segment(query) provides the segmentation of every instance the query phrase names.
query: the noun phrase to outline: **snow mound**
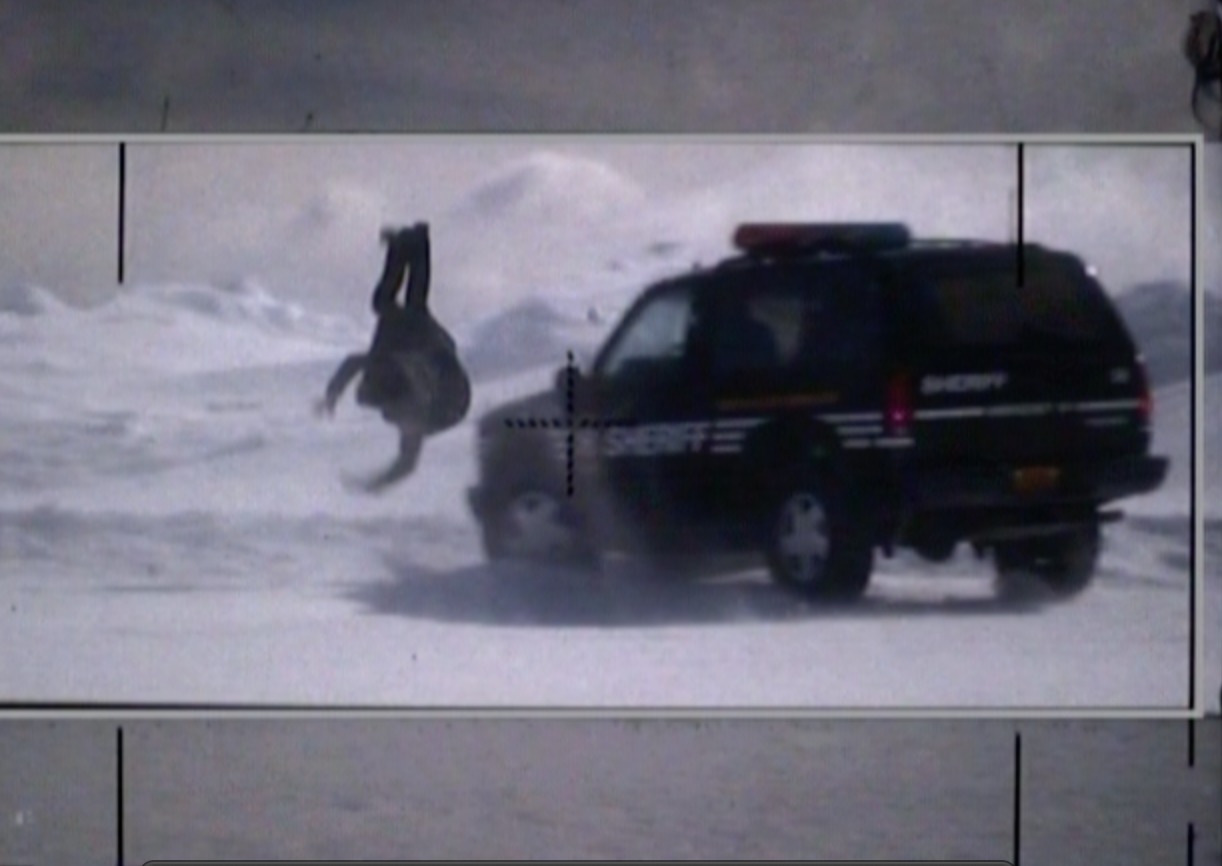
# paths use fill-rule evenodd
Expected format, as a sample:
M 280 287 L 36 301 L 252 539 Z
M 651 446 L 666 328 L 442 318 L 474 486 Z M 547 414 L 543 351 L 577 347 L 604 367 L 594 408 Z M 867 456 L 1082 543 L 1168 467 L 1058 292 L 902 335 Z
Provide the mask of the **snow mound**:
M 67 305 L 61 301 L 50 291 L 41 287 L 27 284 L 13 284 L 0 289 L 0 314 L 8 314 L 25 317 L 31 317 L 52 314 L 68 309 Z
M 1192 296 L 1188 285 L 1172 281 L 1139 284 L 1118 295 L 1115 303 L 1144 356 L 1148 372 L 1154 385 L 1161 386 L 1184 381 L 1191 371 Z M 1222 303 L 1211 293 L 1204 296 L 1204 333 L 1208 335 L 1222 332 Z M 1222 371 L 1222 353 L 1214 340 L 1207 339 L 1205 349 L 1205 366 L 1207 374 Z
M 129 315 L 160 318 L 177 313 L 181 313 L 227 325 L 242 325 L 285 336 L 328 340 L 350 340 L 355 334 L 355 326 L 346 320 L 310 313 L 300 306 L 275 297 L 255 280 L 243 279 L 220 285 L 201 283 L 170 283 L 138 285 L 118 295 L 106 308 L 111 315 Z
M 196 372 L 336 358 L 339 354 L 364 347 L 370 337 L 367 329 L 344 317 L 320 315 L 279 299 L 258 284 L 248 280 L 222 285 L 199 283 L 144 284 L 125 288 L 100 305 L 80 310 L 58 301 L 50 291 L 28 287 L 6 291 L 1 301 L 9 315 L 0 312 L 0 361 L 15 373 L 0 385 L 24 393 L 39 389 L 32 376 L 44 373 L 82 377 L 81 382 L 122 376 L 127 371 L 144 370 L 163 374 Z
M 1182 485 L 1186 490 L 1191 456 L 1190 446 L 1191 438 L 1190 414 L 1192 394 L 1188 383 L 1184 383 L 1155 393 L 1155 447 L 1160 447 L 1172 457 L 1173 465 L 1169 486 Z M 1220 513 L 1217 494 L 1222 483 L 1222 456 L 1216 444 L 1222 441 L 1222 373 L 1205 376 L 1203 384 L 1203 467 L 1204 487 L 1202 494 L 1206 515 L 1213 516 Z
M 591 220 L 608 216 L 643 201 L 644 193 L 638 186 L 609 167 L 597 161 L 549 152 L 539 152 L 531 155 L 484 182 L 471 193 L 461 209 L 467 215 L 495 219 L 564 219 Z
M 463 360 L 473 378 L 478 380 L 503 377 L 534 367 L 554 368 L 565 364 L 567 351 L 588 352 L 598 335 L 590 332 L 590 323 L 563 315 L 553 306 L 539 299 L 530 299 L 486 320 L 474 329 L 463 355 Z
M 1152 453 L 1170 458 L 1170 465 L 1167 478 L 1161 488 L 1147 495 L 1125 501 L 1125 510 L 1141 514 L 1186 514 L 1190 505 L 1190 474 L 1192 466 L 1191 389 L 1188 381 L 1156 389 L 1153 395 L 1154 409 Z M 1222 455 L 1213 445 L 1222 439 L 1222 373 L 1206 376 L 1203 384 L 1204 414 L 1202 419 L 1204 460 L 1202 500 L 1205 515 L 1212 519 L 1220 514 L 1217 493 L 1222 482 Z

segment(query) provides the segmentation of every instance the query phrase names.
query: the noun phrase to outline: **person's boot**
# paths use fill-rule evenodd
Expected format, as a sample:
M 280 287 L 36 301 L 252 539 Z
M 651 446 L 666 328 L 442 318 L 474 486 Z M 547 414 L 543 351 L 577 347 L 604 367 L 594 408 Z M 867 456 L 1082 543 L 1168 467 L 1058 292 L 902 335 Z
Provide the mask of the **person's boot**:
M 426 310 L 431 275 L 430 246 L 427 223 L 416 224 L 402 233 L 405 254 L 408 258 L 408 273 L 404 307 Z
M 387 244 L 387 253 L 383 271 L 373 294 L 372 304 L 375 314 L 380 316 L 390 309 L 397 305 L 397 297 L 398 291 L 403 282 L 410 255 L 410 229 L 401 229 L 397 231 L 383 230 L 382 237 Z

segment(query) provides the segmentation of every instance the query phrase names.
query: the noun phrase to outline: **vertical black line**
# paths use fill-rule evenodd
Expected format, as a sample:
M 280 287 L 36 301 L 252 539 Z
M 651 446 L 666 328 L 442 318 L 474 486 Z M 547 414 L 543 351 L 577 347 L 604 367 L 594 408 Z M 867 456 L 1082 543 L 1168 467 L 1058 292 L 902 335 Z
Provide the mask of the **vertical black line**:
M 124 281 L 125 224 L 125 197 L 126 175 L 126 142 L 120 142 L 119 147 L 118 198 L 118 282 L 121 286 Z
M 1189 822 L 1187 828 L 1187 858 L 1186 860 L 1187 866 L 1194 866 L 1195 856 L 1194 857 L 1195 837 L 1195 828 L 1193 823 Z
M 1018 287 L 1023 287 L 1025 280 L 1024 225 L 1024 209 L 1025 205 L 1024 188 L 1025 183 L 1024 156 L 1024 143 L 1020 141 L 1017 145 L 1017 178 L 1016 201 L 1016 247 Z
M 1196 472 L 1196 411 L 1197 389 L 1201 384 L 1197 380 L 1197 338 L 1197 285 L 1196 274 L 1197 252 L 1196 236 L 1197 232 L 1197 185 L 1196 166 L 1198 154 L 1196 144 L 1189 146 L 1190 162 L 1190 265 L 1189 273 L 1190 291 L 1190 334 L 1189 339 L 1191 366 L 1190 375 L 1189 427 L 1190 455 L 1189 489 L 1190 495 L 1189 521 L 1190 569 L 1189 592 L 1189 622 L 1188 707 L 1194 710 L 1196 701 L 1196 664 L 1197 570 L 1200 565 L 1197 561 L 1197 542 L 1195 505 L 1197 493 Z
M 566 376 L 566 456 L 567 460 L 566 471 L 566 483 L 567 495 L 571 498 L 574 493 L 575 400 L 575 362 L 573 353 L 570 349 L 567 353 Z
M 1195 765 L 1195 736 L 1196 730 L 1195 723 L 1195 719 L 1188 719 L 1188 767 L 1192 769 Z
M 1021 818 L 1021 783 L 1022 749 L 1021 733 L 1016 732 L 1015 737 L 1014 764 L 1014 789 L 1013 812 L 1013 845 L 1012 866 L 1020 866 Z
M 124 866 L 124 793 L 123 786 L 124 782 L 123 773 L 124 762 L 123 757 L 123 730 L 120 726 L 117 731 L 117 860 L 118 866 Z

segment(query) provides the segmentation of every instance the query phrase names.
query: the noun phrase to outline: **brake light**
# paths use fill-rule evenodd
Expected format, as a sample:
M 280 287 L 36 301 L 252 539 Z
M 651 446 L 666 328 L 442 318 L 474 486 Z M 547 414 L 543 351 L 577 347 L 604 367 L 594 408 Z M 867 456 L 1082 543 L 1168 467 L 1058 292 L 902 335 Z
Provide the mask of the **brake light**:
M 1143 361 L 1139 358 L 1136 364 L 1137 380 L 1139 388 L 1139 416 L 1142 423 L 1147 425 L 1152 420 L 1153 412 L 1153 397 L 1148 375 Z
M 911 380 L 907 373 L 900 373 L 892 377 L 888 384 L 885 414 L 885 425 L 888 435 L 907 435 L 913 419 L 913 402 Z

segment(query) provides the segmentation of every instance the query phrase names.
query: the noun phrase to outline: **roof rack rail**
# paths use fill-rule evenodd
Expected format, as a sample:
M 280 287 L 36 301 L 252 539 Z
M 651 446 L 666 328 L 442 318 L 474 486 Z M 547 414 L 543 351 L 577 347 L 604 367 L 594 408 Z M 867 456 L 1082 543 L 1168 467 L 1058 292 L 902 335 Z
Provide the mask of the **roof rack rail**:
M 946 248 L 990 248 L 1012 246 L 1013 242 L 972 238 L 921 238 L 913 241 L 911 246 L 915 248 L 929 249 Z
M 905 223 L 847 223 L 747 223 L 737 226 L 733 236 L 733 245 L 750 256 L 776 257 L 824 252 L 831 253 L 878 252 L 905 248 L 912 243 L 911 231 Z

